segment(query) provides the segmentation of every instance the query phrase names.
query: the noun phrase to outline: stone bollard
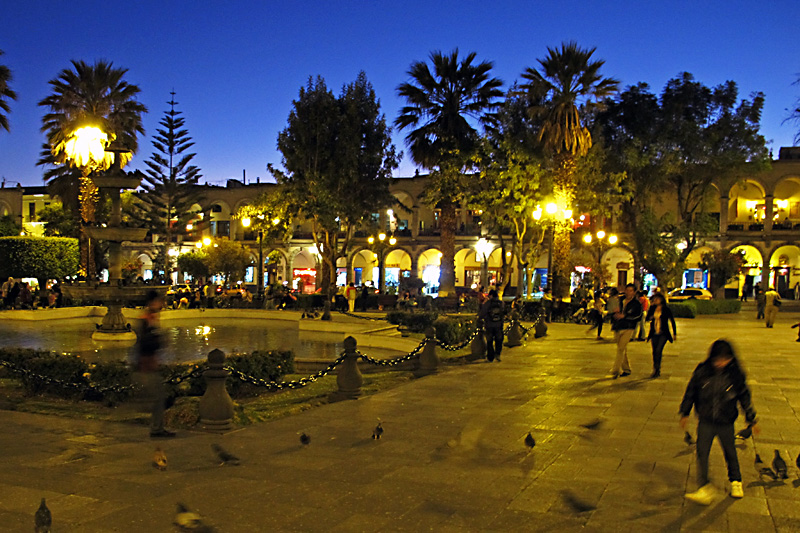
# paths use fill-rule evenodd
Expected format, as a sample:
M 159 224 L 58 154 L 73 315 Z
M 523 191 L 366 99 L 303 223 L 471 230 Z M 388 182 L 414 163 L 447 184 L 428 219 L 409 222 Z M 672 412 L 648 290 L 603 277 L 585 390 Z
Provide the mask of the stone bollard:
M 471 353 L 468 359 L 472 361 L 486 358 L 486 352 L 487 346 L 483 327 L 481 323 L 478 333 L 475 338 L 471 341 L 470 346 Z
M 545 322 L 543 317 L 540 317 L 537 321 L 534 326 L 534 338 L 540 338 L 546 335 L 548 328 Z
M 227 431 L 233 429 L 234 404 L 226 388 L 226 380 L 230 372 L 224 369 L 225 355 L 221 350 L 215 349 L 210 352 L 207 359 L 209 368 L 203 373 L 206 381 L 206 390 L 199 403 L 199 420 L 204 430 L 218 432 Z
M 515 315 L 512 319 L 511 326 L 507 335 L 507 339 L 506 346 L 510 347 L 514 347 L 519 346 L 523 343 L 521 342 L 522 336 L 522 332 L 518 318 Z
M 338 390 L 329 395 L 329 401 L 339 401 L 347 399 L 357 399 L 361 394 L 361 387 L 363 382 L 363 378 L 358 365 L 357 342 L 354 337 L 348 336 L 344 341 L 345 357 L 341 364 L 337 372 L 337 380 Z
M 435 329 L 429 326 L 425 331 L 426 339 L 426 343 L 419 357 L 419 367 L 416 373 L 419 375 L 426 375 L 438 372 L 438 368 L 440 361 L 437 351 L 437 345 L 435 337 Z

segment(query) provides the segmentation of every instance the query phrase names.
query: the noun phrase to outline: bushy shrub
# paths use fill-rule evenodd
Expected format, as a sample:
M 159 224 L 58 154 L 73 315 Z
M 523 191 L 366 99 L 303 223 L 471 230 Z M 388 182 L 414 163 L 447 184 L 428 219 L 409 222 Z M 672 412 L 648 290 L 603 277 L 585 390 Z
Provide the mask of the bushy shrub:
M 690 303 L 678 302 L 669 304 L 671 310 L 676 318 L 695 318 L 697 314 L 697 310 L 696 306 Z
M 396 325 L 407 327 L 410 331 L 420 333 L 424 332 L 428 327 L 432 326 L 438 317 L 438 313 L 429 311 L 413 311 L 396 310 L 387 312 L 386 318 L 389 323 Z
M 93 364 L 89 364 L 89 373 L 88 377 L 89 383 L 92 388 L 86 392 L 83 399 L 92 400 L 103 401 L 109 404 L 114 404 L 129 398 L 132 394 L 131 386 L 132 384 L 132 376 L 131 371 L 128 365 L 121 361 L 110 361 Z
M 686 318 L 694 318 L 698 315 L 725 314 L 738 313 L 741 309 L 741 302 L 737 299 L 723 299 L 719 300 L 689 300 L 682 302 L 669 303 L 669 306 L 675 317 Z
M 466 340 L 474 331 L 476 327 L 475 319 L 467 319 L 459 318 L 443 317 L 438 319 L 434 322 L 434 326 L 436 333 L 436 338 L 449 345 L 458 344 Z

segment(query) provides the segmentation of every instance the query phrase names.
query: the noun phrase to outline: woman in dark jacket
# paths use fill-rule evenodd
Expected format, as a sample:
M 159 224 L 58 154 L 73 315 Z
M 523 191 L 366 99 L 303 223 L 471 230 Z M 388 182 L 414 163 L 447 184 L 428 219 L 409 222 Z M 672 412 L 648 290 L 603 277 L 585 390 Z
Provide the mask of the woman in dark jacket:
M 661 363 L 663 350 L 667 342 L 673 342 L 677 337 L 676 326 L 673 314 L 668 306 L 662 294 L 657 293 L 653 295 L 651 305 L 647 312 L 646 321 L 650 323 L 650 328 L 648 338 L 652 345 L 653 371 L 650 378 L 656 378 L 660 376 Z M 672 333 L 670 333 L 670 324 L 672 328 Z
M 731 489 L 730 496 L 736 498 L 744 497 L 737 454 L 735 446 L 734 422 L 738 415 L 738 404 L 742 407 L 747 422 L 755 433 L 759 432 L 756 426 L 756 413 L 751 402 L 751 395 L 746 383 L 745 375 L 738 362 L 731 344 L 725 340 L 717 340 L 711 346 L 708 358 L 696 368 L 691 378 L 680 406 L 680 426 L 685 430 L 693 406 L 698 419 L 696 451 L 697 455 L 697 477 L 699 489 L 695 492 L 687 494 L 687 498 L 698 503 L 708 505 L 713 502 L 714 490 L 709 481 L 708 473 L 710 448 L 715 436 L 720 440 L 726 462 Z

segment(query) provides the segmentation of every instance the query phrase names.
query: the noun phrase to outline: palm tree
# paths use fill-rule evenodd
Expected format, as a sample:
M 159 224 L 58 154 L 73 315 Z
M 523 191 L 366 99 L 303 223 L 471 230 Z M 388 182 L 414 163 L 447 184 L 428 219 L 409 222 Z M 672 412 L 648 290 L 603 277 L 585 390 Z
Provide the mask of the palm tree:
M 67 156 L 66 147 L 76 130 L 84 126 L 96 126 L 106 134 L 109 141 L 114 141 L 127 152 L 119 153 L 117 163 L 120 169 L 127 163 L 138 148 L 137 136 L 144 133 L 142 114 L 147 112 L 147 108 L 135 99 L 140 91 L 139 87 L 122 80 L 128 69 L 114 68 L 111 62 L 99 61 L 93 65 L 73 60 L 71 69 L 65 69 L 49 83 L 52 89 L 52 94 L 38 103 L 49 110 L 43 117 L 41 131 L 46 134 L 50 154 L 45 153 L 37 165 L 75 165 Z M 91 170 L 105 171 L 114 161 L 114 153 L 107 152 L 106 157 L 91 169 L 84 167 L 80 183 L 80 210 L 83 223 L 88 224 L 94 222 L 94 207 L 98 199 L 98 192 L 88 176 Z M 81 248 L 82 266 L 90 277 L 94 274 L 94 262 L 90 253 L 88 236 L 82 231 Z M 45 177 L 61 176 L 69 180 L 70 172 L 60 173 L 46 172 Z
M 407 103 L 399 112 L 394 124 L 401 129 L 412 128 L 405 139 L 415 163 L 431 172 L 431 180 L 426 189 L 426 200 L 440 209 L 441 257 L 439 294 L 446 297 L 455 291 L 454 242 L 456 227 L 456 211 L 463 189 L 461 182 L 470 160 L 478 148 L 480 135 L 475 126 L 489 127 L 495 121 L 493 112 L 500 104 L 502 80 L 489 76 L 494 63 L 487 61 L 476 63 L 474 51 L 459 60 L 457 48 L 449 54 L 434 50 L 430 56 L 433 72 L 427 63 L 419 61 L 413 63 L 408 71 L 411 81 L 400 84 L 397 89 L 398 94 L 406 99 Z
M 605 99 L 617 91 L 619 81 L 613 78 L 602 77 L 599 72 L 605 62 L 601 60 L 591 60 L 596 48 L 583 49 L 573 41 L 561 45 L 560 49 L 548 48 L 547 58 L 538 60 L 539 70 L 527 67 L 522 76 L 528 82 L 521 86 L 529 95 L 532 102 L 540 102 L 529 109 L 531 119 L 539 125 L 538 142 L 553 159 L 554 175 L 554 198 L 562 209 L 571 209 L 575 195 L 577 159 L 586 155 L 592 144 L 591 134 L 585 123 L 586 116 Z M 553 296 L 565 296 L 569 288 L 568 271 L 570 244 L 570 226 L 562 222 L 555 225 L 554 243 L 552 253 L 553 273 L 548 273 L 552 280 Z
M 7 115 L 10 110 L 8 100 L 16 100 L 17 96 L 15 92 L 9 87 L 9 83 L 12 79 L 12 75 L 10 69 L 4 65 L 0 65 L 0 128 L 10 131 Z M 2 56 L 4 52 L 0 49 L 0 56 Z

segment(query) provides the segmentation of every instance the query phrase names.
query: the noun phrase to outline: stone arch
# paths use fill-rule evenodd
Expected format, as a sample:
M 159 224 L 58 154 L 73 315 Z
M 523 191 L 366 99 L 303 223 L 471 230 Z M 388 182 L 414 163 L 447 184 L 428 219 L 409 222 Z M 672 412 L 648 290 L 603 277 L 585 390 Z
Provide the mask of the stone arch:
M 628 246 L 623 244 L 618 244 L 608 249 L 603 256 L 602 260 L 602 264 L 608 271 L 610 278 L 609 285 L 621 288 L 628 283 L 634 282 L 634 255 Z
M 417 264 L 418 276 L 425 284 L 423 291 L 424 294 L 438 294 L 439 270 L 442 255 L 439 249 L 434 247 L 430 247 L 422 251 L 417 258 Z
M 142 264 L 138 275 L 143 277 L 143 279 L 147 280 L 152 278 L 153 258 L 153 254 L 147 251 L 140 251 L 139 253 L 133 252 L 136 254 L 135 258 L 139 260 Z
M 768 193 L 764 186 L 761 182 L 751 179 L 739 180 L 728 190 L 728 215 L 727 219 L 729 224 L 740 226 L 743 230 L 750 224 L 762 222 L 766 212 L 766 198 Z
M 399 291 L 399 285 L 401 278 L 410 277 L 413 265 L 412 254 L 406 249 L 402 247 L 395 247 L 387 251 L 384 257 L 384 285 L 387 292 L 394 290 Z
M 773 229 L 791 229 L 800 223 L 800 176 L 796 175 L 788 174 L 781 177 L 776 183 L 774 189 L 774 220 Z
M 773 287 L 780 293 L 782 297 L 789 297 L 794 298 L 797 292 L 793 290 L 795 284 L 800 283 L 800 275 L 793 275 L 794 269 L 800 269 L 800 245 L 795 242 L 788 242 L 778 246 L 774 247 L 769 256 L 769 285 Z
M 3 200 L 0 200 L 0 216 L 13 216 L 13 211 L 10 204 Z
M 274 247 L 264 251 L 265 271 L 266 275 L 265 279 L 267 284 L 273 284 L 288 279 L 287 273 L 286 273 L 289 263 L 289 257 L 286 250 Z M 280 257 L 278 261 L 270 261 L 270 257 L 274 252 L 278 253 Z
M 368 282 L 376 287 L 378 281 L 376 271 L 378 264 L 376 255 L 373 251 L 366 247 L 359 247 L 350 257 L 350 262 L 353 273 L 353 282 L 358 285 L 363 285 Z

